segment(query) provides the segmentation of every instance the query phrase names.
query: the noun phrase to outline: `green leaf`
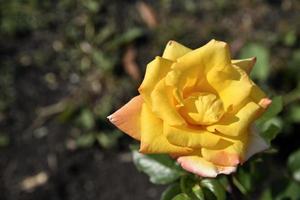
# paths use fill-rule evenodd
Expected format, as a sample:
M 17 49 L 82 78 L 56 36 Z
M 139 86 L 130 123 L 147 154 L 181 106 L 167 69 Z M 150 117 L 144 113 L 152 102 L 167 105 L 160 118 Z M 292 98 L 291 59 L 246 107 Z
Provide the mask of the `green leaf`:
M 134 163 L 138 169 L 139 170 L 145 173 L 150 177 L 150 181 L 155 184 L 167 184 L 172 182 L 179 178 L 182 173 L 182 172 L 174 160 L 172 160 L 169 156 L 160 154 L 159 155 L 155 154 L 151 155 L 146 155 L 136 152 L 138 151 L 133 151 L 133 159 Z
M 9 142 L 9 137 L 7 135 L 1 134 L 0 135 L 0 147 L 4 147 L 8 146 L 10 141 Z
M 250 43 L 243 48 L 241 52 L 241 58 L 246 58 L 253 57 L 253 56 L 257 57 L 257 62 L 254 68 L 251 73 L 251 76 L 258 79 L 262 81 L 265 81 L 267 78 L 269 74 L 270 70 L 270 64 L 269 62 L 270 58 L 269 53 L 269 49 L 264 46 L 260 44 L 254 43 Z
M 113 131 L 115 132 L 105 133 L 98 133 L 96 136 L 97 141 L 101 147 L 106 148 L 104 149 L 109 149 L 117 145 L 118 139 L 123 135 L 118 131 Z
M 187 195 L 183 193 L 177 195 L 171 200 L 192 200 L 187 196 L 189 195 Z
M 259 122 L 261 124 L 269 120 L 274 117 L 275 117 L 282 111 L 283 107 L 283 101 L 282 96 L 277 96 L 273 98 L 272 97 L 272 102 L 270 106 L 264 114 L 260 117 Z
M 272 200 L 273 198 L 272 199 L 272 194 L 270 188 L 267 188 L 264 192 L 263 190 L 261 197 L 258 199 L 263 200 Z
M 250 172 L 248 172 L 243 168 L 239 168 L 238 172 L 235 175 L 235 177 L 238 179 L 234 182 L 238 181 L 238 184 L 242 185 L 243 194 L 244 193 L 249 193 L 252 188 L 252 180 Z
M 205 200 L 205 198 L 202 188 L 201 189 L 200 185 L 197 184 L 193 186 L 192 189 L 193 193 L 196 197 L 197 199 L 201 200 Z
M 247 190 L 242 184 L 236 177 L 233 177 L 233 183 L 239 190 L 239 191 L 245 195 L 247 195 L 248 190 L 247 192 Z
M 299 187 L 300 189 L 300 184 L 294 181 L 291 181 L 287 186 L 283 192 L 278 195 L 275 199 L 276 200 L 281 200 L 285 199 L 294 200 L 299 200 L 300 198 L 300 192 Z
M 204 179 L 201 181 L 201 185 L 202 187 L 207 189 L 214 194 L 217 200 L 225 200 L 226 198 L 226 192 L 224 188 L 220 182 L 216 179 Z
M 196 178 L 194 175 L 188 174 L 187 175 L 181 176 L 180 183 L 181 191 L 189 196 L 191 199 L 196 200 L 202 200 L 204 199 L 204 195 L 201 188 L 199 184 L 199 178 Z
M 173 198 L 174 197 L 179 194 L 181 193 L 180 184 L 178 183 L 177 183 L 170 185 L 162 194 L 160 200 L 172 200 Z
M 142 36 L 144 33 L 142 29 L 138 28 L 131 28 L 123 34 L 114 40 L 110 43 L 110 48 L 116 48 L 125 44 L 127 44 Z
M 283 103 L 282 96 L 277 96 L 273 98 L 272 97 L 272 102 L 270 106 L 267 110 L 260 118 L 258 121 L 259 124 L 262 124 L 274 117 L 276 116 L 282 111 L 283 107 Z
M 289 118 L 290 118 L 292 122 L 300 122 L 300 105 L 295 105 L 291 106 L 289 114 Z
M 266 125 L 263 131 L 262 130 L 260 134 L 264 140 L 269 144 L 270 144 L 273 139 L 275 139 L 279 132 L 280 132 L 281 128 L 276 124 L 271 122 L 271 123 L 266 124 Z
M 293 177 L 296 181 L 300 181 L 300 149 L 298 149 L 298 150 L 294 152 L 289 156 L 288 161 L 288 167 L 291 172 Z
M 78 120 L 79 124 L 84 128 L 88 130 L 93 128 L 95 124 L 93 113 L 88 109 L 83 109 L 81 113 Z
M 287 32 L 284 37 L 284 41 L 285 45 L 290 46 L 294 45 L 296 43 L 297 39 L 297 35 L 295 30 L 291 30 Z
M 92 133 L 87 133 L 89 134 L 84 134 L 77 138 L 76 141 L 76 145 L 81 148 L 85 148 L 90 147 L 94 144 L 95 140 L 95 135 Z

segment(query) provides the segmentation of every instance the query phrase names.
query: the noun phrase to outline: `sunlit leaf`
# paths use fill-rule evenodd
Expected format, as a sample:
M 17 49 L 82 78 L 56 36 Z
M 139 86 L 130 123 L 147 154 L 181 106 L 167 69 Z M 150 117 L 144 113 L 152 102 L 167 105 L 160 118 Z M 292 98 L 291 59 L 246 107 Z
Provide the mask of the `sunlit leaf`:
M 217 200 L 225 200 L 226 198 L 226 192 L 224 188 L 220 182 L 216 179 L 204 179 L 201 181 L 201 185 L 202 187 L 207 189 L 215 195 Z
M 141 171 L 145 173 L 150 177 L 150 181 L 153 183 L 158 184 L 167 184 L 172 182 L 179 178 L 182 173 L 176 164 L 174 160 L 172 160 L 169 156 L 165 155 L 145 155 L 140 153 L 136 151 L 133 151 L 133 160 L 137 168 Z
M 190 174 L 186 174 L 188 175 L 181 176 L 180 181 L 180 183 L 181 191 L 189 196 L 191 199 L 196 200 L 200 200 L 204 199 L 204 195 L 201 187 L 199 184 L 199 179 L 194 176 Z

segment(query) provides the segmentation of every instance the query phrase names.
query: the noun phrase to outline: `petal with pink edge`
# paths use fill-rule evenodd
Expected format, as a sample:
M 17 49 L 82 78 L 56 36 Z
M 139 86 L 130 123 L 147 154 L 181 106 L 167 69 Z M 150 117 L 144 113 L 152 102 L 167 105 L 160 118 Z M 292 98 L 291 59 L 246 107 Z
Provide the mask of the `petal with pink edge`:
M 130 101 L 114 113 L 107 117 L 110 121 L 112 123 L 121 130 L 130 136 L 138 140 L 140 140 L 140 116 L 142 105 L 144 101 L 140 95 L 138 95 L 130 100 Z
M 186 170 L 202 177 L 208 177 L 212 178 L 217 176 L 218 175 L 218 171 L 217 167 L 210 162 L 209 162 L 198 156 L 182 156 L 177 159 L 177 162 L 180 163 L 181 167 Z
M 182 156 L 177 159 L 177 161 L 182 167 L 185 170 L 200 176 L 203 177 L 213 178 L 217 176 L 219 174 L 225 174 L 227 175 L 232 173 L 236 171 L 237 167 L 238 166 L 225 166 L 215 165 L 199 156 Z

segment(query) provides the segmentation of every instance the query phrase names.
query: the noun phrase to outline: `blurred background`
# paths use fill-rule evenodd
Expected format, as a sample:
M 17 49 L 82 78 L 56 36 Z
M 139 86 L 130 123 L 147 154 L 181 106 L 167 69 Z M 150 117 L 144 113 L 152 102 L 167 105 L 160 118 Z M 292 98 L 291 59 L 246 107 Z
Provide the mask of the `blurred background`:
M 241 1 L 219 0 L 187 0 L 183 1 L 167 0 L 154 1 L 126 0 L 119 1 L 115 0 L 10 0 L 1 2 L 0 62 L 0 200 L 7 200 L 101 200 L 139 200 L 158 199 L 165 186 L 153 186 L 146 176 L 138 172 L 133 165 L 129 147 L 134 142 L 128 136 L 121 133 L 108 123 L 106 117 L 137 94 L 137 89 L 142 80 L 146 65 L 157 55 L 161 54 L 168 41 L 172 39 L 193 48 L 198 48 L 213 38 L 225 41 L 231 45 L 232 57 L 239 58 L 257 56 L 258 62 L 251 76 L 270 96 L 283 95 L 284 111 L 273 121 L 282 128 L 273 143 L 274 149 L 268 153 L 265 165 L 268 176 L 259 188 L 269 188 L 273 181 L 285 177 L 299 181 L 300 175 L 298 169 L 298 177 L 287 166 L 288 156 L 299 148 L 300 95 L 300 2 L 296 0 L 247 0 Z M 280 188 L 271 191 L 288 190 L 284 184 Z M 300 188 L 295 182 L 294 188 Z

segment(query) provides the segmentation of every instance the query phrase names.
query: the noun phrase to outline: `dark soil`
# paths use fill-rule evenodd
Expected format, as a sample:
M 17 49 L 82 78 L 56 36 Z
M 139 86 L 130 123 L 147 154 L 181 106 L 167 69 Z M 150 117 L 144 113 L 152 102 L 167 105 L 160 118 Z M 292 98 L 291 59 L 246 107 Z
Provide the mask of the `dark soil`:
M 6 147 L 2 148 L 0 152 L 0 200 L 7 200 L 83 200 L 87 199 L 116 200 L 122 199 L 123 200 L 158 199 L 161 193 L 163 188 L 150 183 L 146 175 L 139 173 L 132 163 L 130 155 L 126 138 L 125 139 L 125 151 L 115 150 L 103 150 L 97 145 L 90 148 L 82 149 L 73 149 L 68 148 L 67 142 L 72 129 L 71 125 L 61 124 L 55 119 L 51 119 L 41 128 L 34 130 L 30 128 L 32 123 L 36 116 L 30 109 L 54 102 L 63 95 L 62 91 L 58 90 L 54 92 L 45 87 L 37 74 L 42 75 L 43 72 L 29 70 L 18 77 L 17 85 L 14 86 L 17 92 L 16 97 L 15 107 L 9 111 L 9 116 L 2 125 L 2 131 L 9 132 L 10 144 Z M 23 180 L 44 171 L 49 177 L 47 182 L 30 190 L 26 190 L 22 189 L 21 184 Z

